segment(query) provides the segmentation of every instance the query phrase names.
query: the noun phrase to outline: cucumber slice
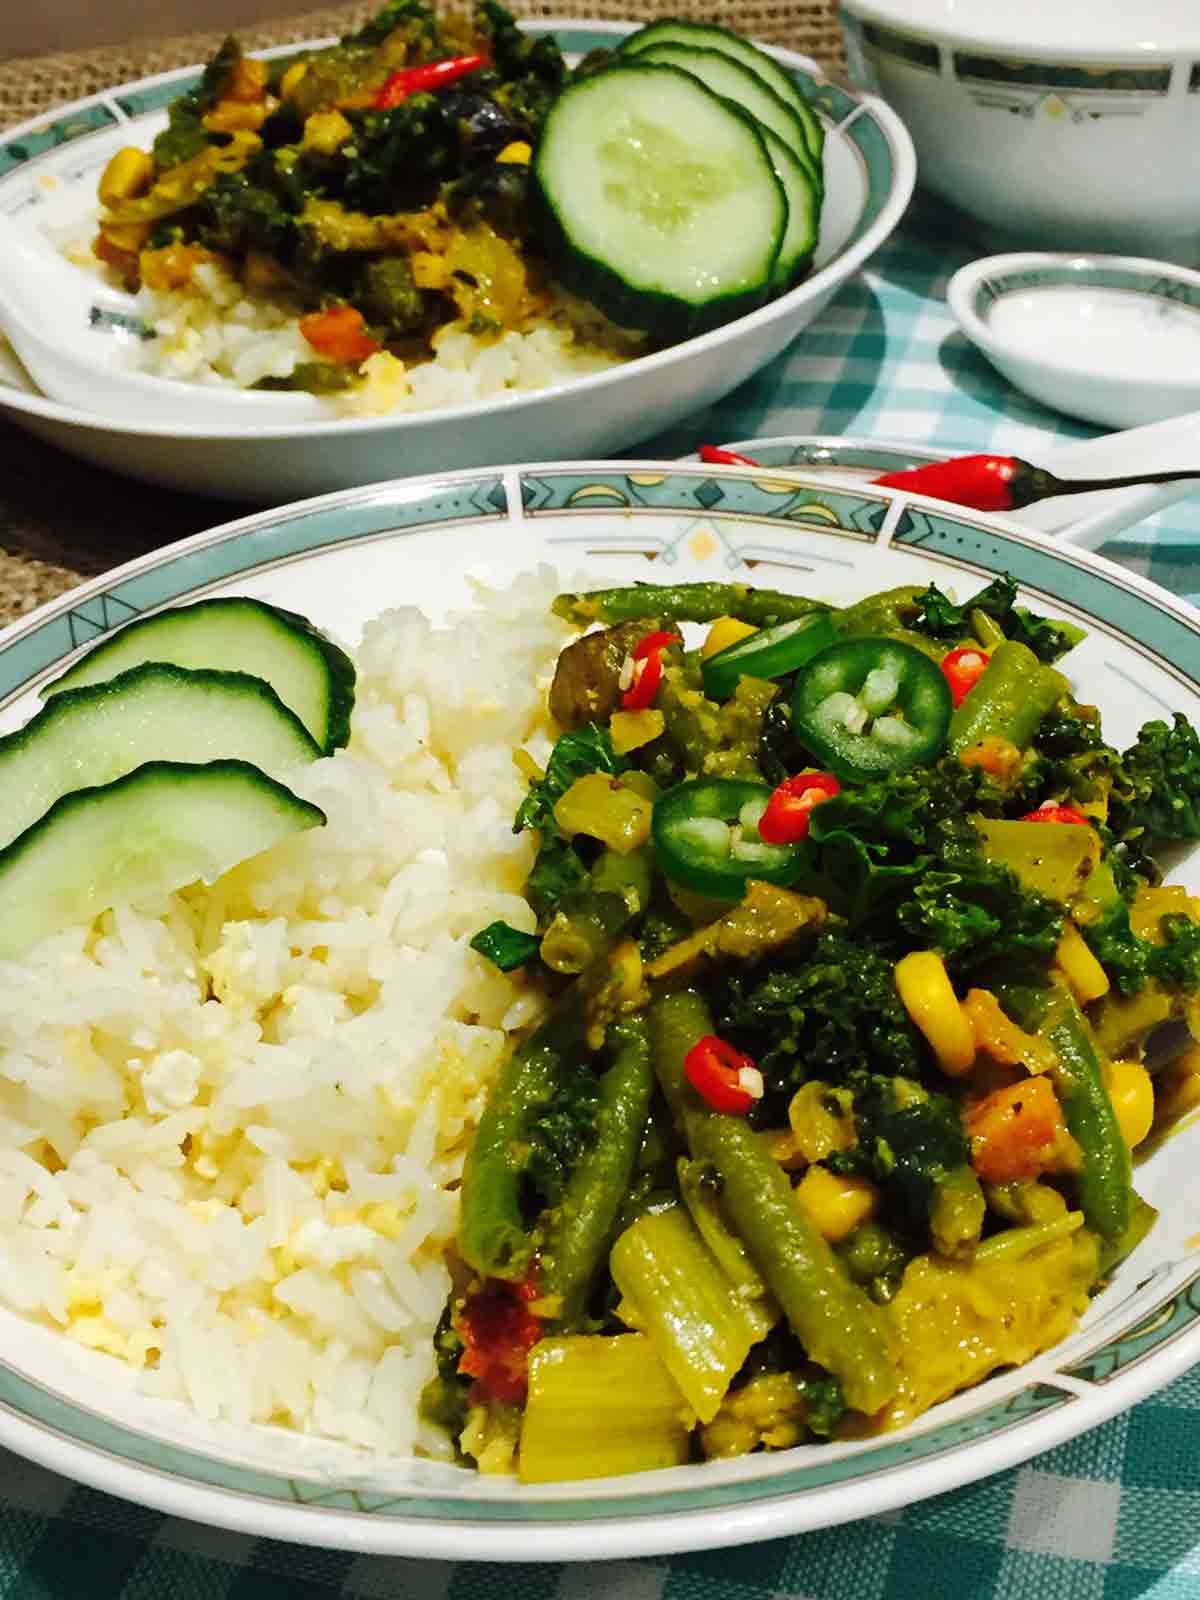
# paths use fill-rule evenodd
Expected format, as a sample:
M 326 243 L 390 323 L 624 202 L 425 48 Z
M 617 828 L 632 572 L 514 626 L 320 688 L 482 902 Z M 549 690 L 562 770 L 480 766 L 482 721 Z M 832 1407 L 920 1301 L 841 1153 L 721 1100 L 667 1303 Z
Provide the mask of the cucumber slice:
M 88 921 L 112 906 L 154 898 L 199 880 L 212 881 L 230 868 L 293 833 L 324 824 L 324 813 L 247 762 L 224 760 L 198 765 L 153 761 L 107 785 L 75 791 L 58 799 L 46 814 L 0 852 L 0 958 L 13 959 L 50 934 Z
M 788 222 L 780 247 L 773 274 L 773 290 L 782 293 L 797 283 L 805 273 L 817 246 L 821 197 L 812 179 L 810 169 L 798 159 L 792 150 L 768 128 L 763 127 L 763 133 L 776 174 L 782 184 L 788 203 Z
M 737 61 L 758 76 L 762 82 L 791 107 L 803 126 L 808 150 L 815 162 L 817 177 L 821 177 L 824 128 L 790 73 L 771 56 L 730 30 L 714 25 L 691 22 L 680 19 L 663 19 L 647 25 L 624 39 L 619 47 L 621 54 L 638 54 L 657 44 L 671 44 L 715 51 Z
M 534 169 L 534 188 L 563 282 L 623 326 L 652 330 L 665 337 L 686 337 L 737 317 L 761 304 L 771 289 L 776 258 L 787 222 L 787 202 L 759 128 L 750 116 L 710 91 L 695 76 L 668 66 L 621 62 L 571 84 L 554 103 L 545 122 Z
M 0 848 L 12 841 L 64 795 L 81 788 L 106 784 L 153 759 L 193 764 L 229 757 L 252 762 L 274 777 L 319 757 L 322 751 L 295 714 L 286 708 L 266 681 L 240 672 L 194 671 L 151 661 L 105 682 L 57 693 L 22 729 L 0 740 Z
M 303 617 L 248 596 L 203 600 L 136 620 L 99 644 L 43 692 L 44 696 L 104 681 L 147 661 L 165 662 L 188 669 L 234 669 L 265 679 L 280 698 L 299 718 L 325 754 L 348 742 L 356 670 L 347 655 Z

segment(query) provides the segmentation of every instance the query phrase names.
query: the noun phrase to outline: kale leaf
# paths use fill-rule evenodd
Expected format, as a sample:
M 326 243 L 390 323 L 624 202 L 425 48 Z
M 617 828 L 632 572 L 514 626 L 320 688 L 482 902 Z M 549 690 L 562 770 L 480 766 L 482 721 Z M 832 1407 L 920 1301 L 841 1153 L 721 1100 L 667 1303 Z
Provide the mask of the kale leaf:
M 1134 745 L 1124 753 L 1115 776 L 1110 803 L 1109 824 L 1119 839 L 1141 833 L 1160 843 L 1200 839 L 1200 736 L 1183 715 L 1176 713 L 1171 724 L 1157 720 L 1144 724 Z
M 563 902 L 587 889 L 590 882 L 590 873 L 573 846 L 556 833 L 544 835 L 524 889 L 525 896 L 542 926 Z
M 938 1186 L 954 1171 L 969 1163 L 970 1149 L 955 1102 L 940 1093 L 925 1095 L 916 1087 L 879 1073 L 861 1070 L 850 1074 L 847 1081 L 852 1093 L 857 1145 L 826 1157 L 824 1164 L 837 1174 L 869 1177 L 893 1193 L 904 1215 L 917 1226 L 925 1227 Z
M 779 962 L 764 974 L 729 969 L 716 1006 L 721 1036 L 731 1037 L 754 1056 L 768 1084 L 762 1115 L 769 1121 L 794 1088 L 814 1074 L 836 1083 L 872 1061 L 903 1075 L 918 1075 L 924 1058 L 924 1045 L 896 993 L 893 961 L 870 946 L 839 933 L 823 933 L 798 963 Z
M 535 933 L 525 933 L 500 920 L 496 920 L 477 932 L 470 941 L 470 947 L 486 958 L 502 972 L 509 972 L 527 965 L 537 958 L 540 947 L 540 937 Z
M 198 87 L 172 101 L 168 108 L 168 126 L 154 140 L 152 150 L 157 171 L 161 172 L 199 155 L 210 143 L 209 131 L 203 126 L 203 117 L 217 103 L 227 78 L 243 54 L 239 41 L 232 35 L 227 37 L 206 66 Z
M 1174 991 L 1191 994 L 1200 990 L 1200 925 L 1183 913 L 1164 915 L 1158 923 L 1163 942 L 1157 943 L 1139 937 L 1132 929 L 1127 899 L 1121 898 L 1110 905 L 1102 917 L 1082 929 L 1087 944 L 1103 967 L 1116 991 L 1125 996 L 1137 995 L 1151 981 Z
M 1048 965 L 1052 959 L 1063 930 L 1063 911 L 1055 903 L 1024 887 L 1010 868 L 988 860 L 974 843 L 964 837 L 952 839 L 944 852 L 941 864 L 922 874 L 896 915 L 899 924 L 918 946 L 937 948 L 951 971 L 959 975 L 984 962 L 1000 961 L 1010 968 Z
M 555 805 L 577 779 L 595 771 L 616 775 L 628 770 L 631 763 L 615 754 L 608 730 L 594 723 L 589 723 L 580 728 L 563 734 L 555 743 L 543 777 L 533 782 L 515 817 L 513 831 L 519 832 L 526 828 L 541 829 L 543 833 L 558 832 L 552 812 Z
M 1086 637 L 1084 631 L 1065 621 L 1042 618 L 1015 604 L 1017 589 L 1015 581 L 1007 575 L 996 579 L 964 604 L 958 606 L 933 584 L 916 598 L 921 609 L 910 627 L 943 643 L 951 644 L 971 635 L 970 618 L 972 611 L 979 611 L 993 619 L 1009 639 L 1024 643 L 1042 662 L 1053 663 Z
M 342 46 L 376 47 L 400 26 L 412 27 L 432 45 L 437 39 L 436 21 L 432 11 L 418 0 L 391 0 L 359 30 L 343 35 L 341 41 Z

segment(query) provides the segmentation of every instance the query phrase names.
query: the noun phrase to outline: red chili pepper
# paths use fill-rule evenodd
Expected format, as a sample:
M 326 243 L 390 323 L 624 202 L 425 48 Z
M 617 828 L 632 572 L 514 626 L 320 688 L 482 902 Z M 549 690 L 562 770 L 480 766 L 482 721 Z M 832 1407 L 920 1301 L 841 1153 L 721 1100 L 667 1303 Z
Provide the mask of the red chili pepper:
M 454 1322 L 465 1347 L 457 1370 L 476 1379 L 481 1390 L 502 1403 L 521 1404 L 526 1399 L 528 1351 L 542 1336 L 542 1321 L 530 1311 L 528 1303 L 538 1297 L 539 1291 L 532 1279 L 517 1284 L 493 1279 L 468 1295 Z
M 698 453 L 701 461 L 711 464 L 738 465 L 760 467 L 760 463 L 746 456 L 722 448 L 709 445 L 700 445 Z
M 713 1034 L 701 1038 L 688 1052 L 684 1061 L 684 1072 L 689 1082 L 711 1108 L 725 1114 L 744 1115 L 756 1100 L 761 1099 L 764 1091 L 762 1077 L 752 1058 L 738 1051 L 730 1044 Z
M 636 646 L 632 656 L 632 676 L 629 686 L 622 692 L 621 703 L 625 710 L 644 710 L 653 705 L 663 673 L 662 650 L 679 642 L 679 636 L 675 631 L 661 630 L 645 636 Z
M 954 706 L 958 707 L 980 679 L 989 662 L 989 656 L 977 647 L 964 646 L 950 652 L 941 660 L 941 669 L 950 687 Z
M 916 492 L 981 511 L 1007 511 L 1022 508 L 1045 498 L 1156 483 L 1169 483 L 1197 477 L 1197 470 L 1177 470 L 1103 479 L 1062 479 L 1017 457 L 974 454 L 937 462 L 907 470 L 888 473 L 872 480 L 878 485 Z
M 387 78 L 374 96 L 373 107 L 377 110 L 393 109 L 414 94 L 431 92 L 455 82 L 487 65 L 483 55 L 473 54 L 448 59 L 396 71 Z
M 775 789 L 758 824 L 759 835 L 766 843 L 780 845 L 795 843 L 805 838 L 809 832 L 811 812 L 815 806 L 840 792 L 840 783 L 830 773 L 808 772 L 788 778 Z
M 1059 805 L 1047 805 L 1025 815 L 1020 819 L 1031 822 L 1088 825 L 1090 819 L 1073 808 Z

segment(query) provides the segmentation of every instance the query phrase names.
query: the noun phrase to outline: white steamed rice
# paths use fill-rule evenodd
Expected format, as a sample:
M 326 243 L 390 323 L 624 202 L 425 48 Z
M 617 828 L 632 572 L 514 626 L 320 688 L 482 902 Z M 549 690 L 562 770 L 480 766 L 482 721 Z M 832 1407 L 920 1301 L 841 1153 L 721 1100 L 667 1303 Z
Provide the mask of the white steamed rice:
M 358 656 L 358 697 L 350 748 L 288 779 L 328 812 L 329 825 L 286 842 L 219 880 L 51 937 L 20 962 L 0 963 L 0 1304 L 133 1365 L 144 1393 L 188 1402 L 208 1419 L 277 1424 L 389 1453 L 438 1448 L 416 1417 L 420 1390 L 433 1372 L 431 1338 L 450 1288 L 444 1253 L 457 1225 L 456 1179 L 509 1034 L 531 1021 L 537 1002 L 469 949 L 470 935 L 496 917 L 529 929 L 532 916 L 519 894 L 532 848 L 510 825 L 522 788 L 512 753 L 521 744 L 544 756 L 546 675 L 567 630 L 548 613 L 552 576 L 542 571 L 438 631 L 413 609 L 390 611 L 367 628 Z
M 505 393 L 530 391 L 615 366 L 637 351 L 636 337 L 619 333 L 589 306 L 563 295 L 554 316 L 532 319 L 526 327 L 490 339 L 470 334 L 460 322 L 447 325 L 434 336 L 434 358 L 410 366 L 386 351 L 368 358 L 361 371 L 366 382 L 326 398 L 332 411 L 363 415 L 433 410 L 488 399 Z M 299 330 L 299 317 L 264 297 L 247 295 L 237 281 L 211 262 L 195 266 L 188 288 L 168 292 L 142 287 L 137 298 L 138 313 L 157 336 L 140 345 L 138 369 L 151 375 L 212 386 L 252 387 L 264 379 L 287 379 L 299 364 L 313 362 L 314 352 Z

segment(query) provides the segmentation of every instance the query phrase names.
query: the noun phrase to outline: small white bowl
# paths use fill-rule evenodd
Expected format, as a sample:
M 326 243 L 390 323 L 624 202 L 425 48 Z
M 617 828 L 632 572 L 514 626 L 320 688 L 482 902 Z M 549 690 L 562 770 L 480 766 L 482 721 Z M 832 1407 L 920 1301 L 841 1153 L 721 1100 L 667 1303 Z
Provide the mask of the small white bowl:
M 917 149 L 921 184 L 986 227 L 990 247 L 1102 251 L 1154 256 L 1193 265 L 1200 263 L 1200 166 L 1188 156 L 1200 140 L 1200 4 L 1189 0 L 842 0 L 841 14 L 852 81 L 883 95 L 907 123 Z
M 1128 428 L 1200 409 L 1200 272 L 1137 257 L 1072 255 L 1028 252 L 983 257 L 959 270 L 949 281 L 946 300 L 961 330 L 1014 386 L 1061 413 L 1117 428 Z

